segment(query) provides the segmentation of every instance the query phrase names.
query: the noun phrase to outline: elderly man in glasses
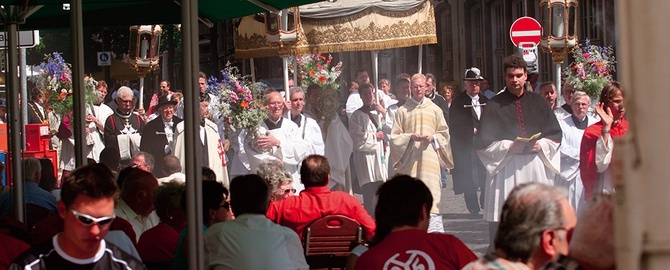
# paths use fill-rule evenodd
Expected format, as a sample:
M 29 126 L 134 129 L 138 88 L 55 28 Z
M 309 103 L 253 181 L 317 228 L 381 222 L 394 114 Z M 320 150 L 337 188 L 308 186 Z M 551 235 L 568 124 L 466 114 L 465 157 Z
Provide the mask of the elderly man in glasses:
M 132 155 L 138 151 L 140 145 L 141 137 L 145 124 L 140 115 L 133 112 L 135 105 L 136 99 L 131 89 L 127 87 L 123 86 L 117 92 L 116 102 L 118 106 L 112 115 L 106 119 L 104 129 L 104 139 L 105 147 L 113 146 L 119 149 L 122 165 L 128 165 Z
M 115 218 L 114 207 L 119 195 L 119 191 L 111 171 L 103 165 L 94 164 L 82 167 L 72 172 L 64 182 L 61 194 L 62 200 L 58 202 L 58 213 L 64 221 L 64 230 L 42 245 L 34 247 L 31 251 L 18 258 L 8 269 L 76 269 L 84 266 L 91 269 L 145 269 L 141 262 L 103 239 L 109 231 L 110 225 Z

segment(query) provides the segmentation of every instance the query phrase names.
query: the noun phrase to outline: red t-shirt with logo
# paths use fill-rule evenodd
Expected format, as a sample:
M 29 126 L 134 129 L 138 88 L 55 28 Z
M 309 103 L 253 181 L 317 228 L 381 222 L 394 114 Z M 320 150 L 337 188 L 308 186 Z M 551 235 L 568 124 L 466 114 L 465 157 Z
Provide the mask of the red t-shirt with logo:
M 423 269 L 427 270 L 444 269 L 454 269 L 459 270 L 470 262 L 477 259 L 476 255 L 461 241 L 453 235 L 438 233 L 428 233 L 422 230 L 412 229 L 394 232 L 388 235 L 384 240 L 361 255 L 356 264 L 356 269 Z

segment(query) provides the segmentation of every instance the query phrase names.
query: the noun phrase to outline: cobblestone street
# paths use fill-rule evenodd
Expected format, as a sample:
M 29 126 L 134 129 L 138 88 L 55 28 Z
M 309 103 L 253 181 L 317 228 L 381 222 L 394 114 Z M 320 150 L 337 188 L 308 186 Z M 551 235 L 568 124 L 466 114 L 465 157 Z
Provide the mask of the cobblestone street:
M 453 182 L 450 175 L 448 175 L 446 188 L 442 188 L 442 201 L 439 208 L 442 209 L 445 228 L 445 232 L 456 236 L 461 240 L 478 256 L 484 255 L 488 246 L 489 240 L 488 226 L 487 222 L 482 219 L 482 214 L 474 215 L 470 214 L 466 207 L 463 195 L 454 195 L 453 190 Z

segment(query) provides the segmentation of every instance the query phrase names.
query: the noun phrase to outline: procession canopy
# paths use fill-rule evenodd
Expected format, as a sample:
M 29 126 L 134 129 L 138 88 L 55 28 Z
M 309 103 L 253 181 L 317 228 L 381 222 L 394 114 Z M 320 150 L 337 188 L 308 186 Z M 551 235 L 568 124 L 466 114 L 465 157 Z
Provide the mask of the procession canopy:
M 434 11 L 431 1 L 423 0 L 401 0 L 393 1 L 371 0 L 339 0 L 332 3 L 324 2 L 300 6 L 299 10 L 300 18 L 296 45 L 288 51 L 293 55 L 297 55 L 351 51 L 382 50 L 392 48 L 407 47 L 437 43 Z M 279 56 L 278 50 L 269 46 L 266 41 L 264 17 L 259 15 L 252 15 L 241 18 L 235 30 L 235 58 L 240 59 Z

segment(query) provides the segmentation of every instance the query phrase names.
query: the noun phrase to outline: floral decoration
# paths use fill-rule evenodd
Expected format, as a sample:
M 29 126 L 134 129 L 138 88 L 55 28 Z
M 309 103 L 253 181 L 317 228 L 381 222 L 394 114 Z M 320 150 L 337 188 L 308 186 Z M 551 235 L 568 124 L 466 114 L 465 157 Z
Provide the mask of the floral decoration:
M 320 54 L 312 54 L 310 55 L 304 55 L 291 58 L 291 63 L 289 67 L 293 73 L 297 71 L 291 69 L 293 68 L 293 61 L 297 61 L 298 67 L 299 68 L 298 77 L 300 81 L 300 86 L 305 89 L 312 84 L 316 84 L 320 86 L 324 89 L 328 86 L 330 86 L 334 89 L 339 89 L 340 84 L 338 80 L 342 72 L 342 62 L 340 62 L 336 65 L 331 67 L 332 59 L 332 55 L 325 56 Z
M 615 71 L 615 58 L 613 55 L 613 50 L 611 46 L 601 46 L 591 45 L 589 40 L 586 40 L 583 46 L 577 46 L 573 54 L 574 60 L 563 72 L 563 76 L 566 82 L 572 85 L 577 90 L 585 91 L 592 99 L 597 100 L 603 87 L 613 80 L 611 73 Z
M 217 117 L 223 121 L 227 128 L 234 132 L 244 129 L 249 129 L 255 127 L 267 118 L 267 112 L 263 106 L 262 95 L 262 89 L 257 87 L 251 83 L 248 77 L 240 75 L 238 68 L 227 63 L 225 68 L 221 72 L 221 81 L 215 77 L 211 77 L 208 81 L 208 91 L 219 98 L 216 104 L 218 111 Z
M 40 63 L 41 72 L 32 79 L 40 89 L 46 98 L 47 107 L 51 109 L 59 116 L 63 116 L 73 109 L 73 89 L 71 65 L 65 61 L 59 51 L 44 55 L 44 62 Z M 84 83 L 86 102 L 95 103 L 98 101 L 95 90 L 97 83 L 95 79 L 90 76 L 85 76 Z

